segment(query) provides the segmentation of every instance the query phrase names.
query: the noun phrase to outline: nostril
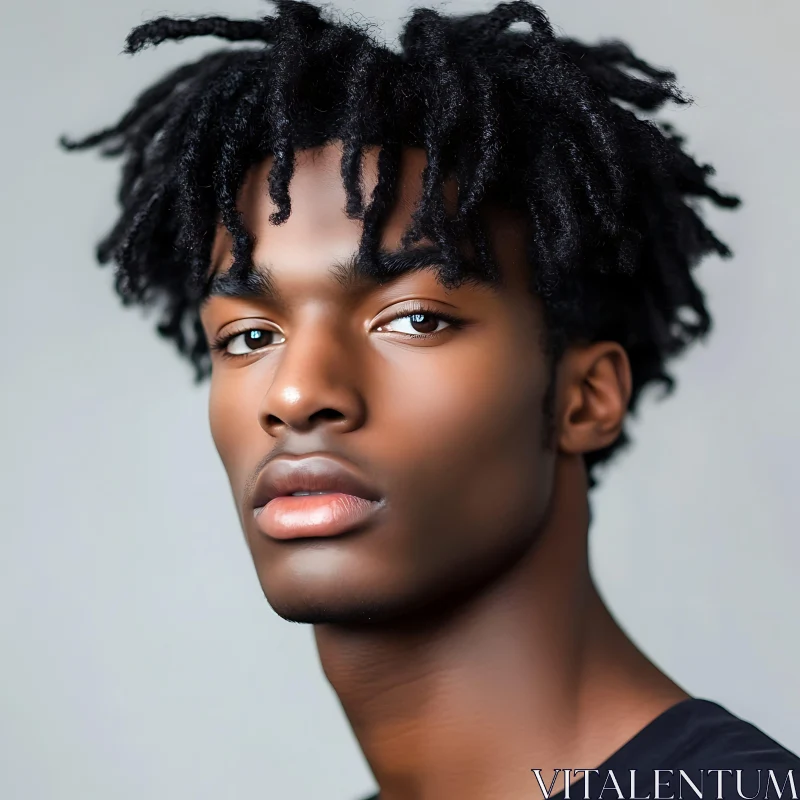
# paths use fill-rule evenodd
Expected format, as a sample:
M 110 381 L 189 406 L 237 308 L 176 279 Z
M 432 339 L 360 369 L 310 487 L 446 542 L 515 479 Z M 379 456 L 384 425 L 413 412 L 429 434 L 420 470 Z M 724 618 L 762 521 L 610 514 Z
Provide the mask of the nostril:
M 318 420 L 335 421 L 345 418 L 343 413 L 330 408 L 323 408 L 311 415 L 309 419 L 310 422 L 314 422 Z

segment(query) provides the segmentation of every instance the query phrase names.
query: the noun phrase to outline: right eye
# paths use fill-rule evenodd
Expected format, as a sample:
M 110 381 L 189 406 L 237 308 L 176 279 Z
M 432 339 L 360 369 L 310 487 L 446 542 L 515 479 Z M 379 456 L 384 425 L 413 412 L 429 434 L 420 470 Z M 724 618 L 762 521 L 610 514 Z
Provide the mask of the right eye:
M 253 329 L 247 329 L 238 332 L 222 336 L 212 344 L 212 349 L 220 353 L 225 357 L 230 358 L 243 357 L 272 345 L 282 343 L 286 339 L 275 330 Z M 278 336 L 281 341 L 269 341 L 270 337 Z

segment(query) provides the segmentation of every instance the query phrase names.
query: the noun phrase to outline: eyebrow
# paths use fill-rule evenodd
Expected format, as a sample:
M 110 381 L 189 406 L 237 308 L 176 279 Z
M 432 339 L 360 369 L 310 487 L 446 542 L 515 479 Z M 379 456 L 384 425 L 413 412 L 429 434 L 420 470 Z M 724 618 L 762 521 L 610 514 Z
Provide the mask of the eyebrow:
M 343 261 L 335 261 L 328 272 L 344 289 L 367 290 L 395 280 L 408 273 L 425 269 L 433 269 L 439 278 L 446 265 L 444 255 L 438 247 L 426 246 L 394 250 L 378 249 L 373 264 L 363 264 L 357 252 Z M 280 305 L 281 297 L 275 283 L 273 270 L 267 263 L 249 265 L 247 271 L 227 271 L 215 274 L 210 280 L 207 293 L 201 303 L 201 308 L 212 297 L 257 300 L 270 300 Z

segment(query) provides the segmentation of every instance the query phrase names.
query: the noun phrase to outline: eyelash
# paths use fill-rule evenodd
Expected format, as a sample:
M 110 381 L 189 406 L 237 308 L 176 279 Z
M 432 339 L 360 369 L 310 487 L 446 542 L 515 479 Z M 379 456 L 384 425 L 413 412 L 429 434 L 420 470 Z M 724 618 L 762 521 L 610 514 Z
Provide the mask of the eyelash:
M 420 303 L 411 308 L 404 309 L 385 324 L 411 316 L 422 315 L 430 316 L 448 323 L 449 327 L 457 330 L 463 327 L 465 323 L 463 320 L 448 313 L 437 310 Z M 246 328 L 218 337 L 210 345 L 211 350 L 220 354 L 222 358 L 231 359 L 246 358 L 267 348 L 269 344 L 263 347 L 246 354 L 232 354 L 227 352 L 227 347 L 232 340 L 251 331 L 260 330 L 270 334 L 274 331 L 257 328 Z M 415 334 L 410 338 L 419 339 L 424 339 L 439 336 L 443 331 L 425 334 Z

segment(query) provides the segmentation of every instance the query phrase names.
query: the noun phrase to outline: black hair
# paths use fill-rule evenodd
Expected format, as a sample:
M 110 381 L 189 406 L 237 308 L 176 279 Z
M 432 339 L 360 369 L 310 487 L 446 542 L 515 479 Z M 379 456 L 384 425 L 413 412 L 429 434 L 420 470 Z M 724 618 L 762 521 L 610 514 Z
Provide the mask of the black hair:
M 674 73 L 652 67 L 619 40 L 590 45 L 556 36 L 543 10 L 524 0 L 499 4 L 489 13 L 447 17 L 431 9 L 416 8 L 404 25 L 396 49 L 376 40 L 370 24 L 338 19 L 307 2 L 276 0 L 274 16 L 239 21 L 216 16 L 193 19 L 160 18 L 136 27 L 127 38 L 126 52 L 133 54 L 151 45 L 203 35 L 259 44 L 254 48 L 230 47 L 175 70 L 144 92 L 117 124 L 80 141 L 61 140 L 67 149 L 101 148 L 102 155 L 123 157 L 119 219 L 96 250 L 100 263 L 116 262 L 116 289 L 124 304 L 163 305 L 157 330 L 193 362 L 197 383 L 210 374 L 209 350 L 197 311 L 206 291 L 212 241 L 220 219 L 233 235 L 234 269 L 249 271 L 253 242 L 235 202 L 248 168 L 272 154 L 268 191 L 277 208 L 270 221 L 279 226 L 292 213 L 288 191 L 296 150 L 342 140 L 342 173 L 349 217 L 364 219 L 360 258 L 368 271 L 386 212 L 391 206 L 403 146 L 424 147 L 423 195 L 404 245 L 429 236 L 448 258 L 442 280 L 453 286 L 471 275 L 494 282 L 499 277 L 480 212 L 486 202 L 523 213 L 529 224 L 530 287 L 543 301 L 552 369 L 569 342 L 615 340 L 628 351 L 633 377 L 631 412 L 645 386 L 658 382 L 671 392 L 674 382 L 665 363 L 711 329 L 711 317 L 691 271 L 705 254 L 731 255 L 701 219 L 697 200 L 704 197 L 723 207 L 737 206 L 738 198 L 720 194 L 707 183 L 714 170 L 693 160 L 672 127 L 647 117 L 667 103 L 690 103 L 676 86 Z M 360 189 L 361 150 L 379 144 L 379 181 L 367 204 Z M 625 431 L 610 447 L 585 455 L 591 486 L 597 483 L 592 471 L 628 442 Z M 452 176 L 458 181 L 457 214 L 446 213 L 441 183 Z M 460 257 L 459 242 L 470 241 L 474 259 Z

